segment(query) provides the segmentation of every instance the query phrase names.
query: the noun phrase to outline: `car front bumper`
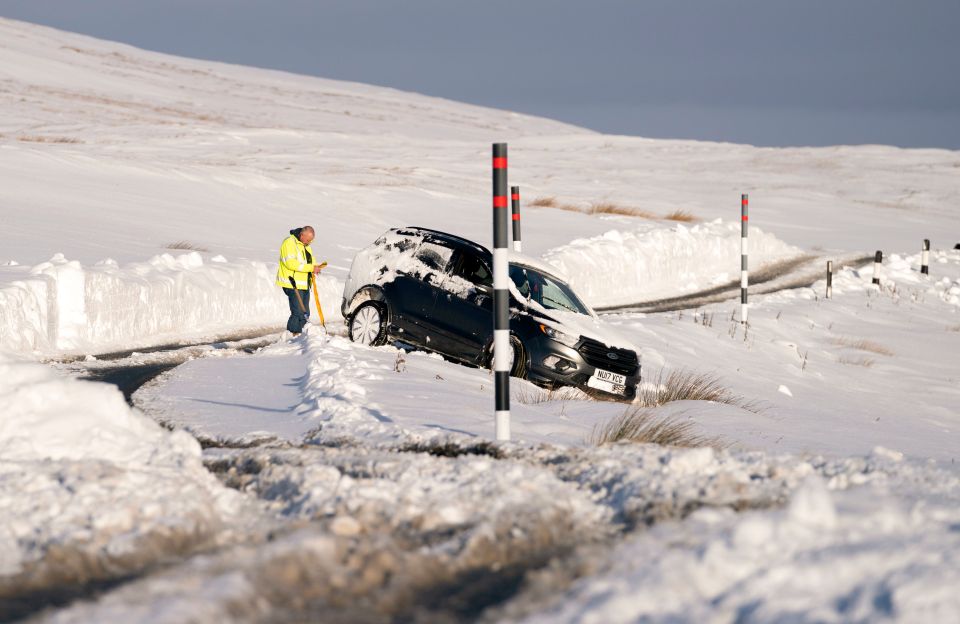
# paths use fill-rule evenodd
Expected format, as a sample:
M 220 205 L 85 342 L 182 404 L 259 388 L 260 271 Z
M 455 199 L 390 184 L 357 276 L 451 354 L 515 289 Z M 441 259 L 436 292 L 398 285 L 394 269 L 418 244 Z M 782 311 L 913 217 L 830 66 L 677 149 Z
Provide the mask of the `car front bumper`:
M 582 351 L 582 339 L 575 347 L 571 347 L 545 336 L 531 336 L 525 343 L 528 357 L 527 376 L 529 380 L 540 385 L 551 386 L 572 386 L 591 393 L 598 393 L 611 399 L 632 400 L 636 395 L 636 387 L 641 378 L 641 368 L 638 362 L 635 367 L 619 364 L 613 361 L 607 366 L 601 366 L 594 355 L 586 356 Z M 599 369 L 624 375 L 625 379 L 625 392 L 621 394 L 591 387 L 587 384 Z

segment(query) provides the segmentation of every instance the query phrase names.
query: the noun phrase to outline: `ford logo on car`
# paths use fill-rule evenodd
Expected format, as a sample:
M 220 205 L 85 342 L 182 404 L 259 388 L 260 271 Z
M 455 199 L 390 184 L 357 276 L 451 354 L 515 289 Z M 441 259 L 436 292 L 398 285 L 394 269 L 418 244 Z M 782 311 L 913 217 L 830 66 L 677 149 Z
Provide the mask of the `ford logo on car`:
M 607 352 L 607 357 L 612 360 L 618 360 L 619 358 L 617 354 L 613 352 Z

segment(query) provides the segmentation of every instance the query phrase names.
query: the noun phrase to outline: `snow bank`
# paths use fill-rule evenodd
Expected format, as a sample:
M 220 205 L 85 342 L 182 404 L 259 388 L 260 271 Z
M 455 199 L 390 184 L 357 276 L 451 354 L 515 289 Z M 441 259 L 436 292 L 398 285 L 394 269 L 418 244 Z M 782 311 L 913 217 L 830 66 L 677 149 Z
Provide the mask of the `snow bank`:
M 197 251 L 178 255 L 163 254 L 146 261 L 121 267 L 109 259 L 87 268 L 58 254 L 49 261 L 30 268 L 19 266 L 0 267 L 0 349 L 49 353 L 104 350 L 154 344 L 181 339 L 186 335 L 213 334 L 248 326 L 280 326 L 288 314 L 286 298 L 275 284 L 275 269 L 263 263 L 244 260 L 230 262 L 218 255 L 207 262 Z M 321 301 L 327 318 L 338 318 L 342 283 L 332 277 L 322 275 L 319 281 Z
M 955 590 L 960 582 L 960 536 L 955 529 L 959 515 L 954 504 L 926 502 L 910 505 L 889 495 L 882 487 L 861 488 L 841 493 L 830 492 L 820 478 L 812 478 L 794 492 L 786 510 L 738 515 L 729 510 L 703 509 L 678 527 L 660 527 L 619 547 L 602 574 L 579 581 L 556 608 L 529 618 L 526 622 L 620 622 L 807 621 L 836 622 L 897 621 L 908 622 L 957 621 L 960 616 L 960 597 Z
M 0 598 L 36 592 L 52 587 L 119 577 L 152 564 L 172 554 L 188 552 L 217 541 L 222 530 L 246 505 L 237 493 L 224 487 L 202 466 L 200 445 L 186 433 L 167 431 L 126 405 L 120 392 L 112 386 L 62 377 L 45 366 L 0 355 L 0 403 L 4 406 L 0 432 Z
M 930 274 L 922 274 L 920 270 L 922 254 L 890 254 L 881 265 L 879 275 L 882 290 L 896 300 L 903 296 L 908 296 L 914 301 L 919 302 L 928 299 L 934 300 L 938 299 L 948 305 L 960 307 L 960 251 L 952 250 L 935 250 L 930 252 Z M 842 266 L 835 274 L 833 280 L 833 291 L 835 295 L 859 293 L 877 291 L 872 281 L 874 277 L 874 266 L 872 262 L 858 269 L 850 266 Z M 820 280 L 812 286 L 813 290 L 822 292 L 825 288 L 825 280 Z
M 629 231 L 611 230 L 600 236 L 577 240 L 546 252 L 542 257 L 569 277 L 574 288 L 591 306 L 628 304 L 681 294 L 739 279 L 741 226 L 737 223 L 724 223 L 719 219 L 712 222 L 689 227 L 679 224 L 672 228 L 640 229 Z M 755 268 L 769 262 L 800 255 L 800 250 L 757 228 L 751 228 L 749 242 L 750 264 Z

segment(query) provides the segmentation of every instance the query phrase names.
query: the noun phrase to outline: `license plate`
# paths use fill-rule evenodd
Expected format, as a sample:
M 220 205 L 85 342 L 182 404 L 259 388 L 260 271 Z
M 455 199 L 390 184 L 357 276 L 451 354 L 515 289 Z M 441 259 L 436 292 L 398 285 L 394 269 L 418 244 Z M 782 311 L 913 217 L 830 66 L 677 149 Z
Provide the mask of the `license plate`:
M 596 369 L 594 375 L 588 379 L 587 384 L 589 387 L 604 391 L 609 393 L 622 395 L 626 394 L 625 376 L 600 369 Z
M 600 380 L 619 385 L 625 385 L 626 379 L 625 375 L 615 373 L 605 370 L 596 368 L 593 376 Z

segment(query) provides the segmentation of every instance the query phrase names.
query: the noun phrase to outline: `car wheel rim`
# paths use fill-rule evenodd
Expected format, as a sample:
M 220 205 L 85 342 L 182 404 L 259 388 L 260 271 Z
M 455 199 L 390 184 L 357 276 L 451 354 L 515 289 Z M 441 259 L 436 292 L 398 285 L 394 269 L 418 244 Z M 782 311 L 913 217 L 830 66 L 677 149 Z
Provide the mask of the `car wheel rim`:
M 354 321 L 352 331 L 352 337 L 354 341 L 366 345 L 372 344 L 380 332 L 380 315 L 376 308 L 372 306 L 368 306 L 359 311 Z

